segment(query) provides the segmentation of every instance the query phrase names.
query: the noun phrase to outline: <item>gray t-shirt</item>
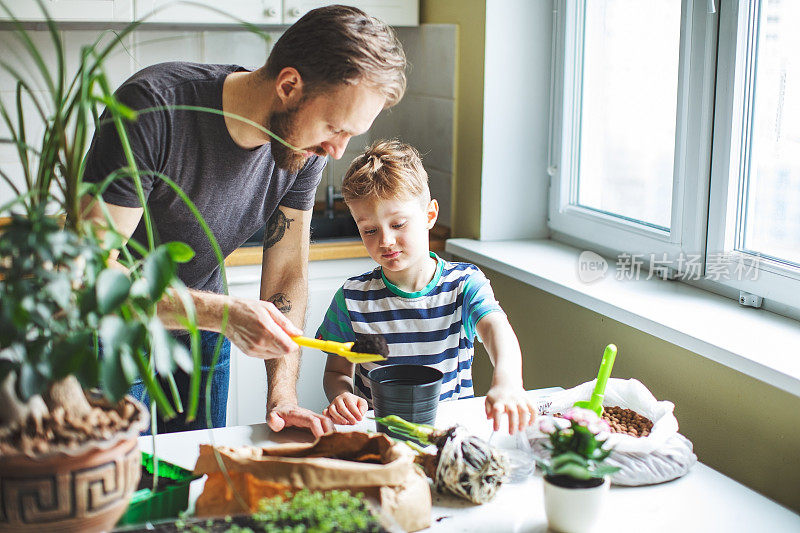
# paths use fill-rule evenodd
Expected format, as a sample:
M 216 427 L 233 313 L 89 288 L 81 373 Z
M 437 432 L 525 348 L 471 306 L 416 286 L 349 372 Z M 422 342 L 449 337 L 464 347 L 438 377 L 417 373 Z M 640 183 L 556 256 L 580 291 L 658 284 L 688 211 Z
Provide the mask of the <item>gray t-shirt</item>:
M 222 115 L 199 111 L 166 109 L 140 113 L 137 120 L 126 127 L 139 170 L 161 173 L 175 182 L 193 201 L 214 234 L 225 257 L 239 247 L 268 220 L 278 205 L 301 210 L 311 210 L 326 158 L 312 156 L 300 172 L 292 174 L 275 166 L 269 143 L 252 150 L 243 149 L 233 142 Z M 119 100 L 135 110 L 164 106 L 189 105 L 221 110 L 223 82 L 228 74 L 246 69 L 235 65 L 213 65 L 178 62 L 170 62 L 147 67 L 130 78 L 115 93 Z M 167 183 L 157 177 L 142 176 L 144 190 L 158 242 L 183 241 L 197 252 L 191 262 L 179 266 L 178 276 L 189 288 L 217 292 L 223 291 L 219 268 L 210 243 L 189 209 Z M 98 183 L 116 169 L 128 166 L 112 123 L 106 121 L 95 134 L 87 158 L 85 181 Z M 107 203 L 126 207 L 140 206 L 131 178 L 115 179 L 102 196 Z M 146 234 L 142 220 L 132 237 L 146 245 Z

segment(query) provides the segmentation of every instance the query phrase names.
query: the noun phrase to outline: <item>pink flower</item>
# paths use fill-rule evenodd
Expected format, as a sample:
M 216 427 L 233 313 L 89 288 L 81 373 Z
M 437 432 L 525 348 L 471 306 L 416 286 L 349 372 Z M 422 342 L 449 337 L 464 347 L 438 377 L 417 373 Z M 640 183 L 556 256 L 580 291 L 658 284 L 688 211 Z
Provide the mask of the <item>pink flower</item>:
M 571 422 L 563 418 L 550 415 L 539 418 L 539 426 L 538 427 L 541 432 L 547 434 L 552 434 L 559 431 L 563 431 L 571 427 Z
M 587 428 L 592 434 L 597 435 L 602 429 L 602 428 L 601 424 L 597 421 L 590 421 L 586 426 Z
M 564 418 L 573 421 L 578 424 L 588 428 L 591 423 L 599 421 L 600 419 L 595 412 L 587 409 L 572 407 L 565 413 Z
M 553 419 L 553 421 L 556 427 L 560 430 L 564 430 L 572 426 L 569 420 L 564 419 L 564 418 L 557 417 Z
M 552 418 L 548 417 L 542 417 L 539 422 L 539 430 L 543 433 L 547 434 L 551 434 L 556 432 L 556 427 Z
M 610 427 L 606 421 L 598 416 L 595 412 L 587 409 L 573 407 L 565 413 L 564 418 L 577 424 L 587 428 L 592 434 L 597 435 L 606 432 L 610 432 Z

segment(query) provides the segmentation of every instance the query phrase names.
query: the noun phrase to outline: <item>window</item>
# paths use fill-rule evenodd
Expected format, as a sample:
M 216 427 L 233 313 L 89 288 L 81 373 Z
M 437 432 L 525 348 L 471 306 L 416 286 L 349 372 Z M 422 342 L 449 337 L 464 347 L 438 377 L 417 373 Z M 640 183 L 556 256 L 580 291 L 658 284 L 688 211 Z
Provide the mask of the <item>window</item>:
M 577 142 L 576 195 L 571 204 L 669 232 L 673 182 L 680 31 L 680 2 L 673 0 L 655 0 L 642 10 L 635 0 L 620 0 L 608 2 L 587 2 L 583 16 L 581 87 L 577 112 L 579 124 Z M 661 24 L 653 25 L 651 20 L 660 20 Z
M 798 307 L 800 283 L 800 56 L 800 3 L 793 0 L 740 0 L 705 2 L 662 0 L 639 2 L 632 0 L 558 0 L 554 42 L 554 68 L 550 158 L 551 190 L 548 223 L 555 237 L 612 254 L 641 255 L 645 263 L 668 265 L 673 274 L 713 283 L 722 291 L 747 291 L 783 305 Z M 693 257 L 703 266 L 691 272 L 684 266 Z

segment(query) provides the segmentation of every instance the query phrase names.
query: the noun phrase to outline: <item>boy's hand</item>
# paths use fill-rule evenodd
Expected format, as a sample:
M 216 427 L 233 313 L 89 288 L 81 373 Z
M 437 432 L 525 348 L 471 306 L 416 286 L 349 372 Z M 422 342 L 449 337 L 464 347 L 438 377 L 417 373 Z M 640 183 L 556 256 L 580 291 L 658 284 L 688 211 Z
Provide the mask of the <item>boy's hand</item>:
M 522 386 L 510 386 L 497 384 L 491 387 L 487 394 L 485 407 L 487 419 L 492 418 L 494 431 L 499 431 L 503 414 L 507 414 L 509 426 L 508 430 L 510 434 L 523 430 L 534 421 L 536 414 L 536 408 L 528 398 Z
M 368 409 L 368 405 L 365 399 L 347 391 L 338 395 L 323 412 L 324 415 L 331 419 L 334 423 L 342 425 L 352 425 L 362 420 L 364 415 Z

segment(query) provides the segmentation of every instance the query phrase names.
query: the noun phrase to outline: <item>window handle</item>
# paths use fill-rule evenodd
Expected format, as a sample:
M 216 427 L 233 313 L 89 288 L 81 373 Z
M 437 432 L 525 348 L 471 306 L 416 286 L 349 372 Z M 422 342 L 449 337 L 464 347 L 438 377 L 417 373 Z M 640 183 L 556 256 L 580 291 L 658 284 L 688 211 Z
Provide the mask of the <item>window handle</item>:
M 715 6 L 716 1 L 714 0 L 707 0 L 707 10 L 708 14 L 712 14 L 716 13 L 716 4 Z

